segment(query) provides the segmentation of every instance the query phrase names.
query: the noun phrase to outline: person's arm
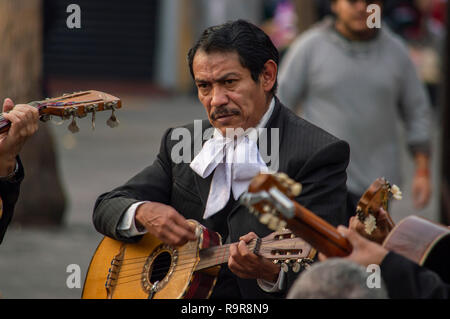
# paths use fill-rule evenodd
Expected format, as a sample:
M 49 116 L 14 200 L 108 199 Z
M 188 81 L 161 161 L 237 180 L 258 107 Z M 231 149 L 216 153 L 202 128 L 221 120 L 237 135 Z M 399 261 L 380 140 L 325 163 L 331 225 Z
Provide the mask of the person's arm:
M 18 155 L 24 144 L 38 129 L 38 125 L 39 113 L 37 109 L 31 106 L 22 104 L 16 105 L 8 98 L 4 100 L 2 118 L 10 122 L 10 126 L 8 130 L 0 134 L 0 197 L 2 208 L 2 213 L 0 217 L 0 243 L 2 242 L 4 235 L 13 215 L 14 208 L 18 198 L 20 189 L 20 185 L 24 177 L 24 170 Z
M 412 191 L 414 206 L 419 209 L 424 207 L 429 202 L 431 195 L 431 182 L 430 161 L 430 157 L 428 153 L 417 151 L 414 155 L 415 170 L 414 175 L 412 186 Z
M 381 274 L 387 287 L 390 298 L 403 299 L 450 299 L 450 285 L 446 284 L 437 274 L 430 270 L 421 266 L 400 255 L 393 252 L 389 252 L 380 264 Z
M 19 157 L 16 158 L 17 167 L 17 171 L 14 172 L 14 175 L 6 179 L 0 179 L 0 197 L 2 208 L 2 213 L 0 217 L 0 245 L 4 238 L 7 229 L 12 219 L 15 206 L 19 196 L 20 188 L 21 183 L 24 177 L 24 169 L 21 162 Z
M 413 201 L 416 208 L 420 209 L 426 206 L 431 196 L 431 182 L 430 165 L 429 161 L 431 154 L 431 115 L 432 109 L 424 85 L 420 80 L 418 76 L 414 65 L 405 50 L 403 57 L 404 64 L 402 68 L 402 75 L 400 83 L 400 113 L 405 123 L 406 131 L 406 140 L 410 151 L 414 158 L 415 167 L 412 188 Z
M 171 130 L 167 130 L 162 139 L 160 151 L 154 163 L 132 178 L 124 185 L 119 187 L 108 193 L 102 194 L 97 200 L 94 209 L 93 220 L 95 228 L 104 235 L 126 242 L 136 242 L 141 236 L 131 237 L 121 229 L 128 210 L 135 204 L 139 202 L 144 202 L 136 208 L 134 221 L 138 229 L 144 229 L 169 244 L 180 245 L 184 242 L 195 239 L 194 231 L 184 218 L 169 205 L 172 186 L 171 162 L 167 144 Z

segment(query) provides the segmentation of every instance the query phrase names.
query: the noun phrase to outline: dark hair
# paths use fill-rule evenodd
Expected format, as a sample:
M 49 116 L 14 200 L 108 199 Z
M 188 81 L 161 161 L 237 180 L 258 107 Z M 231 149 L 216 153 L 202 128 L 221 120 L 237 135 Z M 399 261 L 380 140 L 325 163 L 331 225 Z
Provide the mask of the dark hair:
M 192 76 L 194 79 L 193 66 L 193 61 L 196 53 L 199 49 L 207 53 L 216 52 L 237 52 L 242 66 L 249 69 L 253 80 L 258 83 L 259 75 L 264 71 L 264 64 L 271 59 L 278 65 L 279 61 L 279 55 L 278 51 L 267 34 L 256 26 L 244 20 L 236 20 L 219 25 L 210 27 L 204 30 L 200 38 L 189 51 L 187 56 L 190 70 Z M 278 85 L 277 80 L 273 86 L 271 91 L 274 95 Z

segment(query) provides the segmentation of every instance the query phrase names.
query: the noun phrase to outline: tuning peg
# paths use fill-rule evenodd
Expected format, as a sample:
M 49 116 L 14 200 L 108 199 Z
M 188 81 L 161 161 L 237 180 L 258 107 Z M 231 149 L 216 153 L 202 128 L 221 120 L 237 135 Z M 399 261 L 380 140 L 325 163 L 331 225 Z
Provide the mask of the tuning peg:
M 276 173 L 275 176 L 280 182 L 283 182 L 288 180 L 289 178 L 287 174 L 282 172 L 278 172 L 280 173 Z
M 292 184 L 289 188 L 290 192 L 292 193 L 294 197 L 296 197 L 301 194 L 302 189 L 302 185 L 299 183 L 296 183 Z
M 281 220 L 280 219 L 279 224 L 278 226 L 279 230 L 284 230 L 286 228 L 287 224 L 287 222 L 283 220 Z
M 259 220 L 261 223 L 267 225 L 269 222 L 271 218 L 271 215 L 269 214 L 265 214 L 261 215 L 261 216 Z
M 287 273 L 289 269 L 289 267 L 287 263 L 288 262 L 285 262 L 281 264 L 281 268 L 283 272 Z
M 111 106 L 112 110 L 112 113 L 110 117 L 107 121 L 107 125 L 112 128 L 117 127 L 119 124 L 119 122 L 116 116 L 115 117 L 114 108 L 115 107 Z
M 75 133 L 79 132 L 79 128 L 76 123 L 75 118 L 75 116 L 72 116 L 72 120 L 68 127 L 68 129 L 71 133 Z
M 267 225 L 269 229 L 276 231 L 278 228 L 279 222 L 279 218 L 275 216 L 271 216 Z
M 92 113 L 92 130 L 95 130 L 95 115 L 96 113 L 95 108 L 93 108 Z
M 292 267 L 293 272 L 298 273 L 300 271 L 301 267 L 299 262 L 295 262 Z

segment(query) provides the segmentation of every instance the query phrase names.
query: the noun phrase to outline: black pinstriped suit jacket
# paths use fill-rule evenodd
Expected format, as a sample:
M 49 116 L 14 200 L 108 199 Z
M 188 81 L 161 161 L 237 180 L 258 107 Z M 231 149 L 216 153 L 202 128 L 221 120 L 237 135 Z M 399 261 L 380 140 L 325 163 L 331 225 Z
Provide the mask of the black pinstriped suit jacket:
M 21 162 L 19 157 L 17 155 L 16 159 L 18 163 L 18 170 L 14 177 L 9 181 L 0 181 L 0 198 L 2 199 L 3 211 L 2 216 L 0 216 L 0 243 L 2 243 L 4 236 L 13 216 L 14 208 L 19 196 L 20 188 L 21 183 L 24 177 L 24 169 Z
M 334 225 L 345 223 L 346 196 L 346 169 L 349 158 L 349 147 L 347 143 L 336 138 L 323 130 L 300 118 L 284 106 L 276 99 L 274 110 L 266 126 L 268 128 L 279 128 L 279 171 L 287 173 L 290 177 L 302 183 L 303 189 L 297 201 Z M 132 203 L 145 200 L 159 202 L 172 206 L 186 218 L 197 220 L 208 228 L 208 221 L 202 218 L 209 192 L 212 174 L 205 180 L 193 172 L 188 163 L 174 163 L 170 156 L 172 148 L 180 141 L 170 139 L 172 129 L 169 129 L 163 136 L 159 153 L 154 163 L 132 178 L 126 184 L 100 196 L 96 202 L 93 217 L 94 225 L 99 232 L 110 237 L 129 242 L 139 238 L 128 239 L 121 237 L 116 230 L 121 217 Z M 246 208 L 235 203 L 227 218 L 230 242 L 237 242 L 239 237 L 252 231 L 262 238 L 271 232 L 266 226 L 259 223 L 255 217 L 247 212 Z M 256 280 L 246 280 L 238 278 L 241 295 L 245 298 L 262 298 L 269 296 L 258 287 Z M 296 276 L 290 272 L 288 276 L 288 288 Z M 206 119 L 202 124 L 203 131 L 212 126 Z M 194 124 L 184 126 L 194 135 Z M 192 151 L 194 145 L 192 140 Z

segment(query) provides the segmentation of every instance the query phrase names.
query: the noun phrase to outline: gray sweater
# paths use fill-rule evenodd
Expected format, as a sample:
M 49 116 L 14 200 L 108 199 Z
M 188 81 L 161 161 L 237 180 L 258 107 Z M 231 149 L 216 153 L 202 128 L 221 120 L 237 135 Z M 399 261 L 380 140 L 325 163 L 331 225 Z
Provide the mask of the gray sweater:
M 423 85 L 417 76 L 415 68 L 402 41 L 383 25 L 373 40 L 362 42 L 350 41 L 338 34 L 334 27 L 334 20 L 328 19 L 303 34 L 294 42 L 281 63 L 279 75 L 279 97 L 281 102 L 293 109 L 300 106 L 299 115 L 350 144 L 351 151 L 347 186 L 352 193 L 361 194 L 378 177 L 384 177 L 394 184 L 401 185 L 400 150 L 398 126 L 403 122 L 406 130 L 406 140 L 411 151 L 430 152 L 430 104 Z

